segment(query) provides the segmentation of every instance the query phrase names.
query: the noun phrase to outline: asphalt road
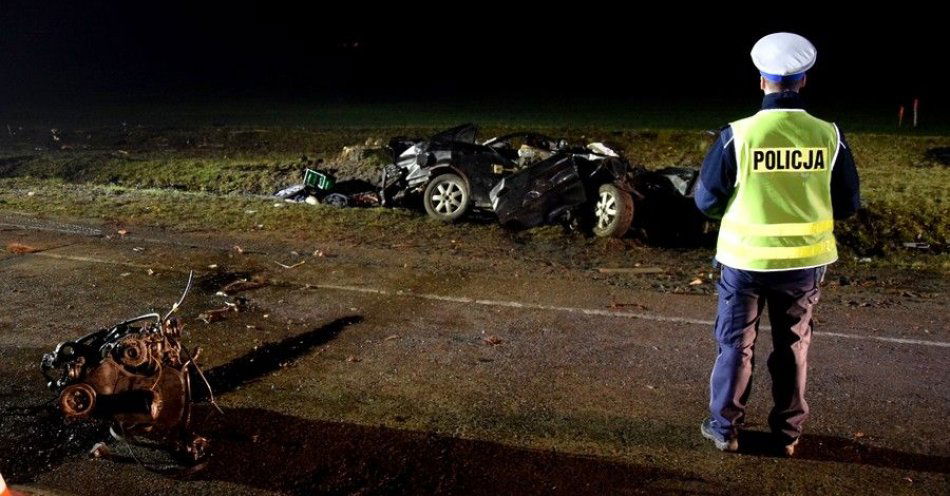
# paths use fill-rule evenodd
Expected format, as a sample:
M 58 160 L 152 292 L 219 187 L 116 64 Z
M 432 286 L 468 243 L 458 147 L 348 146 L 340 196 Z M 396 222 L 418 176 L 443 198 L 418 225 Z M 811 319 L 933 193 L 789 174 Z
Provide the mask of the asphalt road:
M 809 399 L 813 412 L 796 459 L 772 457 L 765 437 L 769 379 L 764 366 L 756 370 L 748 426 L 739 456 L 716 452 L 699 436 L 698 427 L 706 411 L 708 373 L 716 352 L 711 332 L 715 295 L 659 293 L 617 278 L 648 279 L 649 274 L 603 277 L 588 270 L 503 259 L 490 261 L 413 251 L 321 244 L 245 234 L 170 235 L 160 231 L 119 234 L 22 219 L 0 221 L 0 247 L 20 242 L 33 253 L 0 252 L 0 468 L 9 483 L 66 494 L 943 494 L 949 493 L 950 327 L 946 314 L 946 295 L 861 287 L 829 287 L 817 313 L 820 322 L 812 344 Z M 85 452 L 106 435 L 94 424 L 65 424 L 42 404 L 51 398 L 39 374 L 38 358 L 58 342 L 150 310 L 167 308 L 177 297 L 190 270 L 197 271 L 198 283 L 183 308 L 188 343 L 204 347 L 203 363 L 225 414 L 217 415 L 204 405 L 197 429 L 213 441 L 210 461 L 193 471 L 171 465 L 161 451 L 140 447 L 111 442 L 112 458 L 91 461 Z M 225 298 L 214 294 L 227 280 L 257 274 L 272 284 L 243 294 L 251 309 L 207 325 L 195 320 L 200 311 L 222 306 Z M 765 328 L 756 361 L 763 364 L 770 345 Z

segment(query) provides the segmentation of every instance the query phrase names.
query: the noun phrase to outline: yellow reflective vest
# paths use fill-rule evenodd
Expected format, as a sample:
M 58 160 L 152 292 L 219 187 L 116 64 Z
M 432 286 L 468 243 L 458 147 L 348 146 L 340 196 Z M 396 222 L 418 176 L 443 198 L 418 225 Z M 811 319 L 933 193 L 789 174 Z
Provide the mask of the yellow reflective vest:
M 836 242 L 833 233 L 833 218 L 831 194 L 831 174 L 840 144 L 839 132 L 835 125 L 812 116 L 801 109 L 765 109 L 750 117 L 731 123 L 737 162 L 736 188 L 725 209 L 719 233 L 716 258 L 720 263 L 733 268 L 755 271 L 791 270 L 826 265 L 837 260 Z

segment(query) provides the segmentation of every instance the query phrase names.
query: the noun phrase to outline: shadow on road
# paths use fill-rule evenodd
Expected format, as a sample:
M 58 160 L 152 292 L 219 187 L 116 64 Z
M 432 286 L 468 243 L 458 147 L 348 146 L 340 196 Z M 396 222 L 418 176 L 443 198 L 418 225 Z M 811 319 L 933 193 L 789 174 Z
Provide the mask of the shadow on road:
M 316 348 L 329 342 L 335 338 L 348 326 L 362 322 L 363 316 L 346 316 L 334 320 L 313 330 L 289 337 L 279 342 L 261 345 L 254 350 L 236 359 L 207 371 L 207 378 L 215 395 L 227 393 L 280 369 L 281 365 L 299 358 Z M 200 391 L 196 391 L 196 400 L 201 400 Z
M 180 477 L 190 480 L 217 480 L 292 494 L 558 494 L 584 495 L 625 494 L 718 494 L 723 489 L 688 473 L 652 467 L 629 465 L 598 458 L 517 448 L 491 442 L 455 438 L 428 433 L 303 419 L 266 410 L 265 409 L 227 409 L 225 417 L 215 416 L 200 430 L 215 441 L 209 461 L 203 469 Z
M 62 416 L 50 403 L 39 408 L 29 408 L 0 412 L 0 427 L 4 434 L 0 442 L 0 465 L 4 477 L 8 483 L 22 483 L 34 481 L 39 475 L 53 470 L 70 458 L 86 452 L 96 443 L 108 437 L 108 426 L 103 422 L 81 422 L 67 423 Z
M 462 439 L 428 433 L 304 419 L 262 409 L 227 409 L 224 416 L 210 414 L 204 405 L 205 412 L 196 411 L 197 431 L 212 440 L 211 456 L 201 468 L 169 475 L 190 480 L 218 480 L 293 494 L 593 494 L 675 494 L 716 492 L 714 486 L 690 474 L 649 467 L 627 465 L 603 459 L 516 448 L 492 442 Z M 358 315 L 335 320 L 315 330 L 263 346 L 230 362 L 209 370 L 207 375 L 215 393 L 226 393 L 277 370 L 282 363 L 295 359 L 332 340 L 346 327 L 362 320 Z
M 806 434 L 801 439 L 795 453 L 795 459 L 829 462 L 848 463 L 923 472 L 950 473 L 950 457 L 904 452 L 891 449 L 870 446 L 848 439 L 831 436 Z M 778 451 L 770 433 L 754 431 L 741 431 L 739 439 L 740 453 L 757 456 L 778 456 Z

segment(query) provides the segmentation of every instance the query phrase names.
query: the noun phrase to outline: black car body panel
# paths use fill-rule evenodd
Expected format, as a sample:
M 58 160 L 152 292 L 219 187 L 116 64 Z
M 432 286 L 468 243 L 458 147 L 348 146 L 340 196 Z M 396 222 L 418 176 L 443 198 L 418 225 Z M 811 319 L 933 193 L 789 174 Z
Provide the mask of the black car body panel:
M 591 203 L 598 198 L 598 188 L 604 183 L 612 183 L 622 190 L 632 192 L 630 181 L 631 174 L 636 168 L 620 155 L 602 143 L 592 143 L 584 147 L 573 147 L 560 140 L 555 151 L 550 157 L 502 179 L 490 193 L 494 210 L 502 224 L 511 228 L 528 228 L 559 221 L 584 220 L 584 213 L 577 211 L 584 207 L 591 207 Z
M 641 167 L 631 181 L 637 196 L 638 213 L 634 224 L 654 241 L 662 244 L 689 245 L 705 242 L 708 221 L 695 205 L 694 200 L 695 192 L 699 182 L 699 169 L 691 167 L 668 167 L 651 171 Z
M 514 228 L 525 228 L 553 222 L 567 210 L 585 203 L 588 197 L 576 163 L 569 157 L 560 157 L 552 161 L 545 161 L 502 180 L 489 192 L 493 202 L 493 209 L 502 225 Z
M 555 222 L 559 219 L 582 218 L 583 212 L 571 212 L 579 207 L 588 205 L 597 198 L 597 189 L 602 184 L 611 183 L 633 195 L 638 212 L 634 222 L 635 226 L 666 237 L 701 231 L 706 220 L 693 204 L 693 197 L 698 181 L 698 168 L 670 167 L 654 170 L 632 165 L 620 157 L 606 157 L 594 154 L 585 155 L 576 149 L 572 159 L 540 164 L 502 179 L 491 192 L 494 210 L 502 224 L 514 228 L 527 228 Z

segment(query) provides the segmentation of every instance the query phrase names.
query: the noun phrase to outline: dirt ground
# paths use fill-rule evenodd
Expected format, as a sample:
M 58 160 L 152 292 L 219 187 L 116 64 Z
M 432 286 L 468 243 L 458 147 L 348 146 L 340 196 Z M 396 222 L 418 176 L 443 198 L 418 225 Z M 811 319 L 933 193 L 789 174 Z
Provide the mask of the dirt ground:
M 9 483 L 61 494 L 899 494 L 946 494 L 950 488 L 950 436 L 945 428 L 950 408 L 950 326 L 945 314 L 947 279 L 942 275 L 844 263 L 828 278 L 812 345 L 809 401 L 813 412 L 796 459 L 775 458 L 767 441 L 768 377 L 764 366 L 756 369 L 748 429 L 740 439 L 743 455 L 720 454 L 699 436 L 698 427 L 706 411 L 708 374 L 716 352 L 711 330 L 716 301 L 706 252 L 606 245 L 596 256 L 566 255 L 556 247 L 522 246 L 515 239 L 495 252 L 473 250 L 444 239 L 363 243 L 292 232 L 171 232 L 150 228 L 90 223 L 75 224 L 4 214 L 0 225 L 0 317 L 0 470 Z M 65 424 L 51 411 L 38 358 L 58 342 L 153 309 L 165 309 L 177 298 L 191 269 L 199 281 L 184 307 L 187 343 L 205 348 L 202 361 L 225 415 L 200 406 L 198 430 L 213 441 L 209 462 L 192 470 L 176 466 L 159 450 L 111 442 L 112 457 L 93 461 L 85 453 L 108 435 L 100 424 Z M 196 315 L 225 301 L 214 293 L 230 280 L 256 275 L 267 279 L 269 286 L 244 293 L 252 308 L 206 325 Z M 606 264 L 615 267 L 657 267 L 662 274 L 604 274 L 595 269 Z M 767 328 L 755 353 L 760 364 L 770 348 Z M 14 242 L 29 247 L 31 253 L 11 253 Z

